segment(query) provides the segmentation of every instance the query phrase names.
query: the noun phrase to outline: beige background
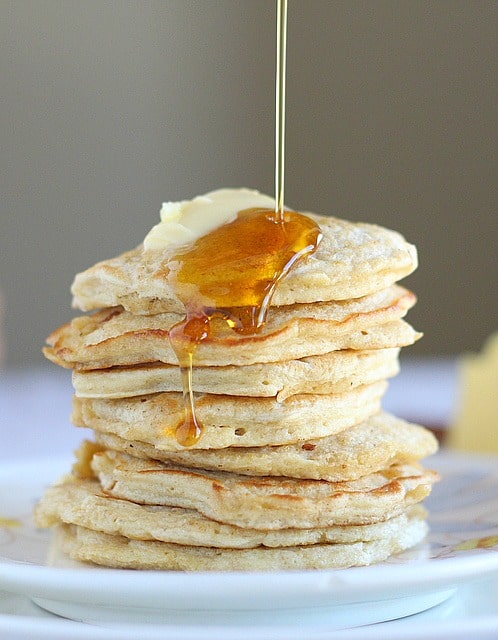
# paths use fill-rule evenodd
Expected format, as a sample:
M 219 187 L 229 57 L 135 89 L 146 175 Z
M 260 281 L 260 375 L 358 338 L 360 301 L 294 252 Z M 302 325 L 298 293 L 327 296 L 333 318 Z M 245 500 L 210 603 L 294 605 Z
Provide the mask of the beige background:
M 71 317 L 69 286 L 75 272 L 138 243 L 156 221 L 161 201 L 188 197 L 222 186 L 248 186 L 273 193 L 273 126 L 274 0 L 0 0 L 1 163 L 0 170 L 0 285 L 6 300 L 6 332 L 9 366 L 41 363 L 40 346 L 48 332 Z M 497 326 L 496 122 L 495 118 L 497 79 L 496 23 L 498 3 L 494 1 L 424 0 L 290 0 L 286 201 L 290 206 L 375 222 L 398 229 L 419 247 L 421 267 L 406 283 L 419 294 L 419 303 L 409 319 L 427 335 L 410 353 L 450 354 L 477 348 Z

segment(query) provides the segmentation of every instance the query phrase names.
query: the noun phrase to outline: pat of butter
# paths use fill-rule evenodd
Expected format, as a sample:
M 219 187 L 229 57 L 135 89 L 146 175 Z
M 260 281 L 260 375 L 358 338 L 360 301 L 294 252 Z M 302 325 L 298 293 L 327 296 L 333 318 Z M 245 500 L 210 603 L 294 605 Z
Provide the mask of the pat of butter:
M 243 189 L 220 189 L 192 199 L 178 202 L 168 202 L 163 204 L 160 214 L 161 222 L 153 227 L 144 239 L 144 251 L 160 250 L 189 243 L 217 228 L 235 219 L 239 211 L 250 208 L 263 208 L 274 209 L 275 205 L 274 199 L 255 190 Z
M 461 388 L 460 393 L 460 406 L 458 407 L 456 419 L 449 432 L 449 445 L 461 450 L 484 453 L 498 453 L 498 333 L 494 333 L 487 341 L 481 353 L 465 355 L 460 363 L 459 371 Z

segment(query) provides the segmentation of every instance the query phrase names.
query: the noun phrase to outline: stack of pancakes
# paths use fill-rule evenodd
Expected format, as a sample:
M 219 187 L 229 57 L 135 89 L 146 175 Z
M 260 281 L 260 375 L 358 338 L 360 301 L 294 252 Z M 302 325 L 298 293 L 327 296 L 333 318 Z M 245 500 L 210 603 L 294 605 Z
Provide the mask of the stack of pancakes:
M 240 335 L 223 326 L 196 349 L 193 376 L 197 415 L 205 430 L 191 447 L 182 447 L 175 436 L 184 412 L 180 371 L 168 338 L 168 330 L 183 318 L 184 310 L 168 280 L 168 257 L 163 253 L 139 248 L 98 264 L 77 276 L 73 285 L 74 305 L 93 314 L 76 318 L 50 335 L 45 355 L 56 364 L 73 369 L 74 400 L 73 423 L 94 430 L 95 441 L 81 445 L 72 473 L 47 490 L 35 511 L 37 524 L 56 527 L 58 545 L 74 559 L 115 567 L 196 570 L 252 570 L 326 568 L 371 564 L 416 544 L 426 535 L 426 513 L 421 505 L 437 476 L 420 465 L 418 460 L 435 452 L 437 444 L 431 433 L 380 410 L 387 379 L 397 373 L 399 348 L 413 343 L 420 336 L 402 319 L 415 302 L 415 295 L 395 283 L 416 268 L 416 251 L 399 234 L 376 226 L 308 214 L 319 223 L 324 236 L 316 252 L 300 264 L 278 285 L 263 329 L 255 335 Z

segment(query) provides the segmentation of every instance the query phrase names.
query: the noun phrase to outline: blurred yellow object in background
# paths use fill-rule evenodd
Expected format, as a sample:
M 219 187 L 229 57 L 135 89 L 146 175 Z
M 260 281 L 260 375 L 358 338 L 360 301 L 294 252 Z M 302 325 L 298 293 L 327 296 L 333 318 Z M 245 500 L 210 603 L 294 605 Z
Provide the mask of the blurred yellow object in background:
M 3 327 L 4 307 L 3 298 L 0 290 L 0 368 L 1 370 L 4 360 L 5 352 L 5 348 L 3 334 Z
M 498 332 L 490 337 L 486 342 L 481 353 L 464 355 L 459 364 L 459 377 L 460 397 L 454 422 L 449 432 L 448 443 L 450 447 L 462 450 L 483 453 L 498 454 Z

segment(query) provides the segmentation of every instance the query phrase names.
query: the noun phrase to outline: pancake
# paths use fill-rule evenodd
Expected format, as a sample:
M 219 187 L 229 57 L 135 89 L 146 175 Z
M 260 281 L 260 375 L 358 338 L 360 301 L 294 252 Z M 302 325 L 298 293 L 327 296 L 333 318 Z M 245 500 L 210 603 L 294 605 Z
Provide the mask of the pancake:
M 387 387 L 387 383 L 383 381 L 355 388 L 342 394 L 318 395 L 295 395 L 280 403 L 273 398 L 254 398 L 203 394 L 196 401 L 196 415 L 205 428 L 200 438 L 190 448 L 217 449 L 232 446 L 236 447 L 277 445 L 330 435 L 360 422 L 379 411 L 381 398 Z M 184 420 L 184 406 L 182 393 L 166 392 L 145 396 L 116 399 L 73 398 L 73 412 L 71 418 L 76 426 L 87 427 L 103 433 L 110 433 L 129 440 L 137 440 L 149 443 L 159 449 L 176 451 L 184 449 L 176 440 L 176 429 Z
M 417 266 L 417 256 L 415 247 L 405 241 L 400 234 L 375 225 L 350 222 L 331 217 L 307 214 L 320 224 L 324 236 L 315 253 L 296 267 L 278 286 L 273 298 L 273 304 L 278 306 L 334 300 L 344 300 L 364 296 L 389 286 L 415 270 Z M 85 311 L 108 307 L 121 306 L 135 314 L 182 313 L 183 307 L 168 280 L 170 254 L 166 251 L 145 252 L 140 246 L 115 258 L 98 263 L 75 277 L 71 290 L 73 294 L 73 306 Z
M 360 299 L 337 302 L 295 305 L 290 307 L 271 308 L 265 325 L 257 335 L 242 335 L 230 330 L 220 321 L 219 333 L 199 344 L 195 356 L 195 365 L 200 366 L 246 365 L 261 362 L 276 362 L 322 354 L 341 349 L 363 350 L 406 346 L 413 343 L 419 336 L 410 326 L 400 325 L 400 320 L 416 302 L 415 294 L 394 284 L 389 288 Z M 49 346 L 43 351 L 48 358 L 61 366 L 80 369 L 94 369 L 157 362 L 177 365 L 177 359 L 170 345 L 168 330 L 182 318 L 175 314 L 159 314 L 152 316 L 137 316 L 119 308 L 102 310 L 90 316 L 78 317 L 53 332 L 47 339 Z
M 285 570 L 328 569 L 367 565 L 385 560 L 390 556 L 412 547 L 419 543 L 427 533 L 427 524 L 420 517 L 412 516 L 402 530 L 375 540 L 366 542 L 323 544 L 277 548 L 258 547 L 253 549 L 222 549 L 171 544 L 163 542 L 131 540 L 123 536 L 106 534 L 74 525 L 60 525 L 56 527 L 54 546 L 70 556 L 74 560 L 117 568 L 195 571 L 260 571 Z
M 47 490 L 34 511 L 37 525 L 55 528 L 57 544 L 74 559 L 113 567 L 188 570 L 251 570 L 331 568 L 370 564 L 417 544 L 427 532 L 426 513 L 420 504 L 438 479 L 437 473 L 425 469 L 417 462 L 438 447 L 429 431 L 380 412 L 381 399 L 387 387 L 386 379 L 398 372 L 398 350 L 421 337 L 403 318 L 417 300 L 413 293 L 395 283 L 417 268 L 417 252 L 400 234 L 377 226 L 306 214 L 319 223 L 324 236 L 316 251 L 300 262 L 278 284 L 262 327 L 256 334 L 236 333 L 219 316 L 211 322 L 209 335 L 195 349 L 192 389 L 195 393 L 195 413 L 203 427 L 201 437 L 188 449 L 178 443 L 177 430 L 184 420 L 184 397 L 178 362 L 169 340 L 170 330 L 184 319 L 185 309 L 175 290 L 174 276 L 181 263 L 173 260 L 178 247 L 134 249 L 76 275 L 72 288 L 74 307 L 94 314 L 76 318 L 50 334 L 44 353 L 54 363 L 73 370 L 73 424 L 93 429 L 96 441 L 81 444 L 71 473 Z M 216 295 L 208 295 L 208 306 L 233 307 L 232 299 L 221 305 Z M 245 285 L 245 266 L 236 271 Z
M 95 434 L 97 443 L 103 447 L 117 450 L 134 456 L 182 465 L 196 469 L 217 470 L 249 475 L 267 475 L 331 481 L 353 480 L 396 464 L 412 463 L 436 452 L 438 447 L 436 438 L 430 431 L 418 425 L 411 424 L 386 413 L 380 413 L 359 424 L 327 437 L 274 447 L 230 447 L 225 449 L 170 451 L 164 451 L 143 442 L 126 440 L 115 435 L 100 433 Z
M 427 496 L 437 478 L 436 474 L 417 465 L 397 465 L 353 481 L 334 483 L 323 481 L 268 477 L 245 476 L 224 472 L 207 471 L 139 459 L 111 450 L 96 452 L 91 461 L 91 468 L 98 479 L 104 492 L 110 496 L 142 504 L 174 506 L 196 510 L 211 519 L 241 527 L 260 529 L 311 528 L 341 525 L 362 525 L 383 521 L 398 515 Z
M 287 529 L 265 531 L 243 528 L 217 522 L 206 517 L 194 510 L 177 507 L 140 505 L 135 503 L 110 497 L 103 493 L 98 482 L 94 480 L 79 480 L 71 475 L 62 482 L 47 489 L 42 499 L 35 508 L 35 520 L 39 527 L 53 527 L 60 523 L 73 524 L 112 535 L 119 535 L 138 540 L 153 540 L 184 545 L 223 548 L 240 548 L 296 546 L 323 543 L 346 543 L 377 540 L 387 535 L 399 534 L 408 523 L 408 516 L 404 514 L 383 522 L 370 525 L 350 526 L 338 526 L 310 529 Z
M 261 363 L 239 367 L 234 366 L 216 367 L 195 367 L 193 371 L 193 391 L 203 393 L 258 397 L 275 397 L 280 402 L 293 395 L 304 393 L 319 394 L 343 392 L 355 387 L 392 377 L 399 372 L 398 348 L 367 351 L 337 351 L 322 355 L 274 363 Z M 75 393 L 78 397 L 86 397 L 112 399 L 170 391 L 182 391 L 181 378 L 178 365 L 155 364 L 86 371 L 73 371 L 72 380 Z

